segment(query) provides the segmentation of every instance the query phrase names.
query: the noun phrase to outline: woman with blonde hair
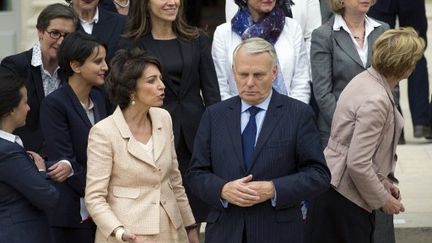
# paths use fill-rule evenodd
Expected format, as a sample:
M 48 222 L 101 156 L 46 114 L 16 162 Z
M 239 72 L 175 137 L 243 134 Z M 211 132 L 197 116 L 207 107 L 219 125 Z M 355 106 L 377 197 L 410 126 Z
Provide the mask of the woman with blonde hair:
M 366 1 L 360 0 L 328 0 L 330 7 L 335 14 L 330 20 L 312 32 L 311 49 L 311 64 L 313 91 L 319 110 L 319 114 L 317 120 L 318 127 L 320 131 L 323 147 L 326 146 L 330 133 L 330 129 L 337 102 L 342 91 L 353 77 L 364 71 L 370 66 L 372 45 L 375 41 L 385 30 L 389 29 L 388 25 L 373 19 L 366 15 L 369 9 L 377 0 L 370 0 Z
M 423 55 L 425 43 L 412 28 L 402 28 L 397 30 L 388 30 L 377 39 L 372 49 L 372 66 L 358 75 L 349 83 L 341 94 L 336 107 L 329 140 L 324 152 L 328 166 L 332 174 L 331 187 L 326 193 L 314 200 L 312 208 L 308 216 L 308 232 L 309 242 L 354 243 L 363 243 L 372 242 L 375 220 L 375 211 L 380 210 L 389 215 L 397 214 L 404 211 L 399 190 L 395 185 L 399 181 L 393 176 L 396 163 L 396 148 L 403 126 L 403 118 L 397 109 L 391 90 L 402 80 L 407 78 L 413 71 L 417 62 Z

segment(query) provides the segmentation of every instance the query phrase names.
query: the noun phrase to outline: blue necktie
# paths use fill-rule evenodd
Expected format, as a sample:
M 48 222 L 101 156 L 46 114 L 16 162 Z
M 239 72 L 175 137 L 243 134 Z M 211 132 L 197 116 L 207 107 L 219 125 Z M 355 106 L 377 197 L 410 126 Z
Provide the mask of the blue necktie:
M 255 117 L 256 115 L 261 109 L 257 107 L 253 106 L 251 106 L 248 110 L 250 114 L 250 117 L 248 122 L 242 134 L 242 139 L 243 155 L 245 167 L 248 169 L 250 166 L 252 161 L 252 155 L 254 150 L 256 137 L 257 129 L 256 121 Z

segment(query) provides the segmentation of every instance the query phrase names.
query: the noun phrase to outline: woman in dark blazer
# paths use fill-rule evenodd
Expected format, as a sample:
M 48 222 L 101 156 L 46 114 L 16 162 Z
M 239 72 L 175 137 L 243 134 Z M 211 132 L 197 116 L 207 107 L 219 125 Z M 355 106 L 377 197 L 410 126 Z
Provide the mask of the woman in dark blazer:
M 46 174 L 46 167 L 42 158 L 35 153 L 31 153 L 33 156 L 26 152 L 20 138 L 11 133 L 17 128 L 25 125 L 27 113 L 30 109 L 27 103 L 27 91 L 23 82 L 18 76 L 9 69 L 0 66 L 0 223 L 1 227 L 0 234 L 0 242 L 17 243 L 27 242 L 38 243 L 50 243 L 49 227 L 48 220 L 46 213 L 52 211 L 56 205 L 59 195 L 54 186 L 49 183 Z
M 42 10 L 37 19 L 36 27 L 37 29 L 38 40 L 32 48 L 23 52 L 6 57 L 1 61 L 1 65 L 15 71 L 21 78 L 24 82 L 28 92 L 28 103 L 31 108 L 27 116 L 26 125 L 15 130 L 14 134 L 18 135 L 23 141 L 26 150 L 34 151 L 44 157 L 45 155 L 45 142 L 41 132 L 39 114 L 41 101 L 51 92 L 65 83 L 67 78 L 63 71 L 58 68 L 57 48 L 62 42 L 67 34 L 74 32 L 79 24 L 79 20 L 72 9 L 63 4 L 55 3 L 48 6 Z
M 122 47 L 130 48 L 140 47 L 159 59 L 163 68 L 162 76 L 166 87 L 165 92 L 164 108 L 168 110 L 172 118 L 175 140 L 175 144 L 181 173 L 184 175 L 189 166 L 195 134 L 202 115 L 206 107 L 220 101 L 220 94 L 215 70 L 210 52 L 210 44 L 208 38 L 196 28 L 190 26 L 185 23 L 182 12 L 183 6 L 181 1 L 155 1 L 145 0 L 141 1 L 132 1 L 129 13 L 128 28 L 125 34 L 126 38 Z M 203 202 L 191 195 L 187 182 L 183 181 L 185 186 L 195 218 L 199 222 L 204 221 L 207 215 L 207 207 Z M 171 9 L 170 11 L 160 10 L 164 7 Z
M 89 218 L 83 202 L 84 195 L 87 157 L 86 153 L 88 133 L 92 126 L 107 115 L 104 96 L 100 88 L 94 88 L 103 84 L 105 74 L 108 69 L 105 59 L 106 49 L 104 44 L 88 34 L 78 31 L 67 36 L 59 49 L 59 66 L 64 69 L 68 76 L 68 83 L 45 98 L 41 106 L 41 127 L 47 143 L 47 154 L 50 159 L 66 159 L 71 163 L 74 171 L 65 182 L 56 184 L 60 192 L 60 204 L 56 208 L 52 220 L 54 242 L 71 242 L 90 243 L 94 242 L 95 225 Z
M 380 22 L 369 17 L 366 14 L 369 8 L 375 1 L 371 0 L 368 4 L 361 4 L 357 1 L 351 1 L 329 0 L 330 7 L 335 14 L 331 19 L 320 27 L 313 31 L 311 43 L 311 68 L 312 74 L 313 90 L 319 109 L 318 121 L 317 121 L 321 136 L 323 147 L 325 147 L 329 137 L 331 124 L 337 101 L 341 92 L 352 78 L 369 67 L 371 60 L 371 52 L 372 46 L 375 41 L 383 32 L 389 28 L 387 24 Z
M 101 40 L 106 44 L 107 48 L 107 62 L 112 58 L 118 46 L 121 34 L 125 31 L 126 20 L 127 20 L 126 16 L 118 14 L 100 7 L 98 7 L 99 0 L 83 1 L 85 0 L 65 0 L 75 11 L 79 17 L 81 21 L 79 28 L 87 33 L 92 35 Z

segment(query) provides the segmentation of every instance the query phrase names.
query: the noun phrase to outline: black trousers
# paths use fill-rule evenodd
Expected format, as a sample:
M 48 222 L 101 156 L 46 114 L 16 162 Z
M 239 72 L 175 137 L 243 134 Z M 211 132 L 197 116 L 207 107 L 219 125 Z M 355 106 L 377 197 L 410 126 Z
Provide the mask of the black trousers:
M 399 26 L 404 27 L 409 26 L 414 28 L 425 41 L 427 41 L 427 20 L 424 0 L 413 0 L 409 1 L 403 0 L 380 0 L 369 10 L 368 15 L 376 19 L 380 20 L 389 24 L 391 28 L 395 28 L 396 20 L 397 18 L 399 22 Z M 424 56 L 418 62 L 414 71 L 408 79 L 408 93 L 409 105 L 412 117 L 412 121 L 413 125 L 423 125 L 427 126 L 431 125 L 431 120 L 432 108 L 429 102 L 429 82 L 428 77 L 427 62 Z
M 89 220 L 82 223 L 86 226 L 82 228 L 74 228 L 56 227 L 52 226 L 51 228 L 51 232 L 52 242 L 55 243 L 94 243 L 95 238 L 96 226 L 93 221 Z
M 375 213 L 370 213 L 347 199 L 332 188 L 312 201 L 308 210 L 308 215 L 306 220 L 305 243 L 373 243 L 373 234 L 375 222 Z

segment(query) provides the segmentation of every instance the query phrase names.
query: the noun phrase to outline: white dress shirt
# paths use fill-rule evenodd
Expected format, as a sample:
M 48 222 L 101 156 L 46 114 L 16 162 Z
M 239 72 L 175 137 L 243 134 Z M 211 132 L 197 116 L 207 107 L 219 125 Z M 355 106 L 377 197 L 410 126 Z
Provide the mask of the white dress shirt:
M 374 29 L 376 27 L 380 26 L 381 24 L 370 18 L 366 16 L 365 19 L 365 34 L 364 38 L 363 47 L 360 47 L 353 35 L 349 29 L 345 21 L 341 15 L 337 14 L 336 13 L 333 26 L 333 30 L 335 31 L 339 31 L 342 29 L 341 28 L 347 32 L 350 36 L 352 40 L 362 62 L 364 67 L 366 68 L 367 61 L 368 55 L 368 37 L 370 34 Z
M 5 132 L 7 131 L 0 130 L 0 138 L 2 138 L 13 143 L 16 143 L 22 147 L 23 147 L 23 143 L 19 136 L 15 135 L 11 133 Z
M 93 27 L 95 23 L 98 23 L 99 19 L 99 14 L 98 7 L 96 7 L 96 9 L 94 17 L 93 16 L 92 20 L 88 21 L 81 19 L 80 20 L 81 25 L 86 33 L 91 35 L 93 30 Z
M 32 50 L 32 54 L 31 65 L 34 67 L 40 67 L 41 77 L 43 85 L 44 93 L 45 96 L 49 95 L 49 94 L 57 89 L 60 85 L 61 81 L 58 75 L 59 66 L 56 67 L 52 75 L 44 68 L 42 58 L 42 53 L 41 49 L 40 42 L 38 42 L 33 46 Z

